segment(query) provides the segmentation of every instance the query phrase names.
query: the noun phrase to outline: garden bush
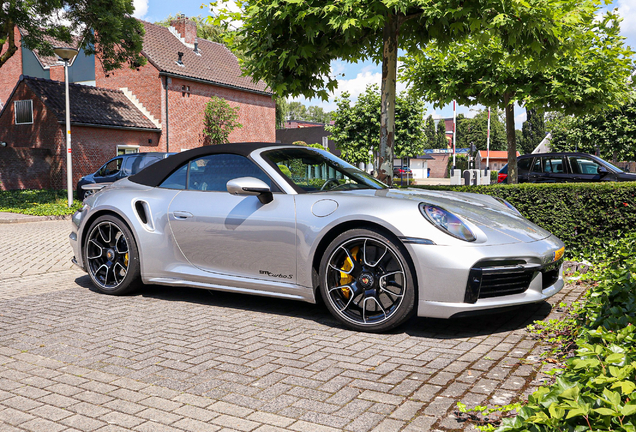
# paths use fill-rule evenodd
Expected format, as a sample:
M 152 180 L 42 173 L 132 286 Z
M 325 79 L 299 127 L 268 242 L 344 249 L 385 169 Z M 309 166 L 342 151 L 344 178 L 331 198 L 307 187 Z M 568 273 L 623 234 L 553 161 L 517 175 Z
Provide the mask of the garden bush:
M 594 276 L 597 281 L 590 290 L 585 301 L 572 319 L 576 324 L 576 354 L 566 361 L 565 366 L 552 385 L 540 388 L 529 397 L 527 403 L 514 406 L 518 415 L 503 420 L 496 432 L 589 431 L 636 431 L 636 302 L 634 296 L 636 289 L 636 234 L 632 233 L 625 238 L 608 242 L 605 259 L 598 263 Z M 495 430 L 493 424 L 482 429 Z
M 418 188 L 478 193 L 490 195 L 505 199 L 517 208 L 529 220 L 551 232 L 565 242 L 569 257 L 588 257 L 602 252 L 612 240 L 623 237 L 636 227 L 636 182 L 603 182 L 598 183 L 534 184 L 474 186 L 413 186 Z

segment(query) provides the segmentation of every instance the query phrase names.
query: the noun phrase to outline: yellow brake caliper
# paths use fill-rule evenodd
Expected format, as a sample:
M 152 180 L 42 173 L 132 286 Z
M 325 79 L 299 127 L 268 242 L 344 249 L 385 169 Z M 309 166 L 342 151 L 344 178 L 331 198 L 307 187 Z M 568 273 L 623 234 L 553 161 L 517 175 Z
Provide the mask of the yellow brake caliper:
M 340 276 L 340 285 L 342 286 L 347 285 L 354 281 L 354 277 L 344 272 L 350 272 L 353 267 L 353 263 L 351 259 L 348 255 L 341 268 Z M 351 290 L 347 287 L 344 287 L 340 289 L 347 300 L 351 294 Z M 351 249 L 351 255 L 353 259 L 357 259 L 357 254 L 359 251 L 359 247 L 355 247 Z

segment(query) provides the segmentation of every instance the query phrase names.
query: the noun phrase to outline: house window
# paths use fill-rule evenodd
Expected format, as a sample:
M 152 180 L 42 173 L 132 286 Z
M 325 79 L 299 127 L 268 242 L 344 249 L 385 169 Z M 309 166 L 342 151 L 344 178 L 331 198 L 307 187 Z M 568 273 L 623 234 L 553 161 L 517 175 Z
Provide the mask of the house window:
M 25 100 L 21 101 L 14 101 L 15 115 L 15 124 L 33 124 L 33 111 L 32 100 Z
M 118 145 L 117 148 L 117 153 L 118 157 L 120 155 L 134 153 L 139 153 L 139 146 L 123 145 Z

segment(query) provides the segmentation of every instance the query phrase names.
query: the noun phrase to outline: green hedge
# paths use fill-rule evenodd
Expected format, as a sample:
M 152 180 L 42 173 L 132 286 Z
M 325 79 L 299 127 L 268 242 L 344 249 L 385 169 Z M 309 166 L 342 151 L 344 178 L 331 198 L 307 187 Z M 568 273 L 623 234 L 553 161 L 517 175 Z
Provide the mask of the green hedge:
M 517 208 L 526 218 L 554 234 L 565 242 L 569 256 L 584 254 L 593 254 L 606 247 L 610 240 L 625 236 L 628 232 L 636 230 L 636 182 L 604 182 L 602 183 L 533 184 L 476 186 L 413 186 L 421 189 L 449 190 L 487 194 L 505 199 Z

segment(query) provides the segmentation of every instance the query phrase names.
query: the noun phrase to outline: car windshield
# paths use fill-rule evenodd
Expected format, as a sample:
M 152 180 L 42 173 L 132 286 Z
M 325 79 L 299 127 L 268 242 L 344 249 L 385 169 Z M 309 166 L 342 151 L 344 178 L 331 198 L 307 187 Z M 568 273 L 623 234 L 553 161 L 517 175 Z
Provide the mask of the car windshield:
M 315 192 L 339 190 L 366 189 L 384 189 L 389 187 L 373 177 L 331 154 L 325 151 L 299 147 L 300 148 L 285 148 L 264 152 L 262 156 L 271 163 L 277 166 L 282 173 L 296 186 L 306 192 Z

